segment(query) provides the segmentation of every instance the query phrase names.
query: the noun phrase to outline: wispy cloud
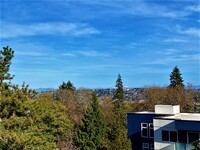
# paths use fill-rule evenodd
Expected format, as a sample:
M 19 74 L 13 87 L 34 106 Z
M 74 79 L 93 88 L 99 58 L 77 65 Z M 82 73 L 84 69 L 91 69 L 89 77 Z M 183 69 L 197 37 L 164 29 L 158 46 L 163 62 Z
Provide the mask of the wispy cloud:
M 71 57 L 78 56 L 74 53 L 70 52 L 66 53 L 63 53 L 62 56 L 67 56 Z
M 164 5 L 158 5 L 154 3 L 148 2 L 143 0 L 137 1 L 96 1 L 90 2 L 92 1 L 85 0 L 87 1 L 80 2 L 87 5 L 91 5 L 100 6 L 104 8 L 104 13 L 110 14 L 121 15 L 132 15 L 137 16 L 154 17 L 158 17 L 175 18 L 188 16 L 190 13 L 189 11 L 182 9 L 184 10 L 179 10 L 168 7 Z
M 61 55 L 66 56 L 72 57 L 76 56 L 80 56 L 93 57 L 108 57 L 111 55 L 109 53 L 101 52 L 93 50 L 84 50 L 80 51 L 77 51 L 64 53 Z
M 200 12 L 200 5 L 193 5 L 186 7 L 186 10 L 197 12 Z
M 13 38 L 25 36 L 47 35 L 63 35 L 78 36 L 82 36 L 95 34 L 99 34 L 101 32 L 93 27 L 92 27 L 87 24 L 66 23 L 61 22 L 45 23 L 39 23 L 27 24 L 23 24 L 7 23 L 5 22 L 1 24 L 1 38 Z
M 171 38 L 167 39 L 164 39 L 163 42 L 176 43 L 183 43 L 187 42 L 187 40 L 178 38 Z
M 19 55 L 28 56 L 35 57 L 42 56 L 46 56 L 47 54 L 39 52 L 25 52 L 19 51 L 21 52 L 17 52 L 14 54 Z
M 186 54 L 174 55 L 176 54 L 172 52 L 170 56 L 170 53 L 169 55 L 162 58 L 163 57 L 161 57 L 157 59 L 147 63 L 148 64 L 168 64 L 172 63 L 175 64 L 181 62 L 182 64 L 187 63 L 187 64 L 199 61 L 200 55 L 200 54 Z
M 196 28 L 189 28 L 185 29 L 181 28 L 178 24 L 175 29 L 178 33 L 188 35 L 195 36 L 199 37 L 200 35 L 200 29 Z
M 164 54 L 169 55 L 175 55 L 177 53 L 181 51 L 174 49 L 166 49 L 164 52 Z
M 110 55 L 110 54 L 96 51 L 92 50 L 90 51 L 77 51 L 76 53 L 84 56 L 93 57 L 109 57 Z

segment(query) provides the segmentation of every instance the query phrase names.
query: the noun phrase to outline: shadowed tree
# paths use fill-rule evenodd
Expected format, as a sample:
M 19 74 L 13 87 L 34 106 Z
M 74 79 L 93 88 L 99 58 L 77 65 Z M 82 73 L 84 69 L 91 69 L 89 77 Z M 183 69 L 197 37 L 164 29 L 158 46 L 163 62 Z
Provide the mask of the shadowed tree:
M 183 74 L 181 74 L 179 69 L 176 65 L 170 75 L 170 83 L 169 87 L 175 88 L 176 87 L 182 87 L 183 88 L 184 87 L 183 80 L 181 76 Z
M 76 89 L 73 85 L 73 82 L 72 84 L 69 80 L 67 83 L 63 82 L 59 87 L 60 90 L 67 90 L 74 91 Z

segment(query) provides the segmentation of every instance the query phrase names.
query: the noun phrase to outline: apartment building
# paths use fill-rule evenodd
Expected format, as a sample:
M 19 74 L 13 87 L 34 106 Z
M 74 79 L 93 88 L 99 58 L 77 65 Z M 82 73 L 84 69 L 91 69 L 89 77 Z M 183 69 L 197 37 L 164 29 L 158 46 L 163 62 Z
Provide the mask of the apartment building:
M 180 105 L 155 105 L 155 112 L 132 112 L 128 113 L 128 136 L 131 140 L 132 144 L 132 149 L 137 150 L 190 150 L 193 148 L 192 143 L 195 141 L 200 140 L 200 113 L 180 113 Z

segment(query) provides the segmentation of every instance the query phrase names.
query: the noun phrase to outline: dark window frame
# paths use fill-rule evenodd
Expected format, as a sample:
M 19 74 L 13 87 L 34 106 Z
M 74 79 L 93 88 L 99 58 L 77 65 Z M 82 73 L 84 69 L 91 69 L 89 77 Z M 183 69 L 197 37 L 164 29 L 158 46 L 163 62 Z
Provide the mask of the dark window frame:
M 162 130 L 161 132 L 162 136 L 161 134 L 162 138 L 162 141 L 167 142 L 178 142 L 178 135 L 177 131 L 167 130 Z M 175 136 L 172 135 L 175 134 Z
M 141 137 L 144 138 L 148 138 L 148 123 L 141 123 Z M 146 133 L 146 137 L 144 134 L 144 130 L 147 130 L 145 131 Z M 145 125 L 145 126 L 144 127 L 144 125 Z
M 153 123 L 149 123 L 149 138 L 154 138 L 154 128 Z M 151 137 L 151 130 L 153 134 Z M 151 125 L 152 125 L 152 126 L 151 127 Z

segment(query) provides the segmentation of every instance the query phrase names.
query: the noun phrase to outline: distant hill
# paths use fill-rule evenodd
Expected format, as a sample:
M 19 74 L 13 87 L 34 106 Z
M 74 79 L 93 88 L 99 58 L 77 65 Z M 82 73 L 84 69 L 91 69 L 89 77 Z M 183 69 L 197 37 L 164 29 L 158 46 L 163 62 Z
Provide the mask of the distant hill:
M 195 89 L 200 89 L 200 85 L 196 85 L 192 87 Z
M 55 91 L 55 89 L 51 88 L 37 88 L 39 89 L 34 89 L 38 92 L 44 92 Z
M 126 100 L 138 100 L 142 99 L 142 94 L 144 90 L 144 88 L 124 88 L 124 96 Z M 103 89 L 97 88 L 99 89 L 89 89 L 87 90 L 95 91 L 95 93 L 96 93 L 98 97 L 102 98 L 106 96 L 110 96 L 112 97 L 115 91 L 115 89 L 113 88 L 107 88 Z M 54 91 L 57 89 L 49 88 L 37 88 L 39 89 L 34 89 L 38 92 L 47 92 Z
M 144 88 L 124 88 L 124 96 L 126 100 L 141 100 L 143 96 Z M 95 92 L 99 98 L 104 98 L 102 97 L 110 96 L 112 97 L 114 93 L 115 89 L 113 88 L 108 88 L 102 89 L 98 88 L 96 89 L 87 89 L 90 90 L 95 91 Z M 54 91 L 57 89 L 49 88 L 39 88 L 35 90 L 38 92 L 47 92 Z M 200 85 L 195 85 L 197 86 L 193 86 L 193 89 L 200 90 Z
M 126 100 L 141 100 L 142 98 L 142 93 L 143 95 L 144 88 L 124 88 L 124 96 Z M 110 96 L 112 97 L 114 95 L 115 89 L 111 88 L 106 88 L 108 89 L 93 89 L 97 95 L 97 96 L 101 98 L 106 96 Z

